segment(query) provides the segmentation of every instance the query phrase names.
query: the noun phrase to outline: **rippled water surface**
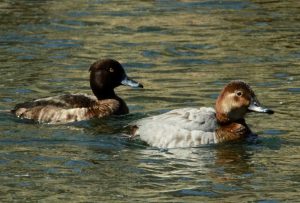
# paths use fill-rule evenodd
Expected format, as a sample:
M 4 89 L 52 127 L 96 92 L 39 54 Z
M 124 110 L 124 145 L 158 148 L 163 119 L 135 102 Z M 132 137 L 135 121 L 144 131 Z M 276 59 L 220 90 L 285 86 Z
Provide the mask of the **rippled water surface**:
M 98 58 L 115 58 L 123 64 L 128 74 L 144 84 L 145 90 L 135 90 L 120 86 L 116 92 L 128 103 L 131 114 L 117 118 L 93 120 L 66 125 L 41 125 L 17 119 L 7 113 L 0 113 L 0 202 L 32 202 L 36 201 L 51 202 L 67 201 L 72 202 L 259 202 L 295 202 L 300 200 L 300 143 L 299 139 L 300 93 L 300 3 L 296 0 L 276 1 L 263 0 L 203 1 L 184 0 L 172 1 L 122 1 L 96 0 L 61 1 L 5 0 L 0 2 L 0 110 L 11 109 L 16 103 L 42 97 L 66 93 L 91 93 L 88 78 L 88 67 Z M 207 146 L 191 149 L 158 150 L 147 146 L 142 143 L 129 141 L 123 135 L 125 125 L 136 119 L 181 107 L 212 106 L 222 86 L 232 79 L 241 79 L 249 82 L 264 105 L 276 110 L 274 116 L 251 114 L 246 118 L 253 131 L 259 133 L 260 141 L 256 144 L 236 144 L 217 146 Z

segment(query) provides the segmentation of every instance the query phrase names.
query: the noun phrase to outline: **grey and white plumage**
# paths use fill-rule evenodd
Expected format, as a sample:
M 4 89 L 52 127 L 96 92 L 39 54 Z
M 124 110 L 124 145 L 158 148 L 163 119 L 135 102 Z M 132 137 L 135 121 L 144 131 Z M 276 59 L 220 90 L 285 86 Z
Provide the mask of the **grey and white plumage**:
M 154 146 L 161 148 L 188 147 L 194 147 L 198 146 L 202 144 L 208 144 L 217 143 L 217 140 L 215 136 L 215 130 L 217 127 L 217 121 L 215 115 L 215 109 L 207 107 L 198 108 L 188 108 L 176 109 L 160 115 L 149 117 L 139 120 L 135 124 L 138 128 L 134 135 L 140 136 L 141 140 L 146 141 L 149 145 Z
M 142 119 L 135 122 L 132 126 L 132 137 L 138 137 L 153 147 L 166 148 L 195 147 L 205 144 L 214 144 L 232 141 L 247 140 L 254 135 L 246 123 L 244 118 L 246 114 L 252 111 L 271 114 L 275 112 L 271 110 L 261 106 L 253 91 L 248 84 L 242 81 L 230 81 L 223 89 L 217 99 L 215 109 L 207 107 L 195 108 L 188 108 L 176 109 L 163 114 Z

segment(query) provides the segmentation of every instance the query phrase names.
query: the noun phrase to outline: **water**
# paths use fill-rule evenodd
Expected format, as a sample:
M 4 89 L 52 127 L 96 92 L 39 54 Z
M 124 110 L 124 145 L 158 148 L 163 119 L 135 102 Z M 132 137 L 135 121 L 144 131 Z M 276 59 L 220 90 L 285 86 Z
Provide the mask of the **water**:
M 276 1 L 194 1 L 190 0 L 174 1 L 82 1 L 43 1 L 7 0 L 0 3 L 0 110 L 10 109 L 17 103 L 37 98 L 71 92 L 91 93 L 88 80 L 88 68 L 96 59 L 109 57 L 119 60 L 125 67 L 128 74 L 144 84 L 145 89 L 136 91 L 122 86 L 117 91 L 130 107 L 131 114 L 118 118 L 86 121 L 67 125 L 40 125 L 17 119 L 5 113 L 0 113 L 0 202 L 64 202 L 267 202 L 300 201 L 300 183 L 300 144 L 299 140 L 300 92 L 299 72 L 300 68 L 300 4 L 297 0 Z M 191 149 L 158 150 L 147 146 L 140 142 L 132 142 L 122 136 L 126 124 L 139 118 L 164 112 L 171 109 L 189 106 L 212 106 L 222 86 L 232 79 L 242 79 L 250 83 L 262 103 L 276 111 L 274 115 L 248 115 L 247 120 L 253 131 L 259 133 L 260 141 L 256 144 L 240 144 L 216 146 L 207 146 Z

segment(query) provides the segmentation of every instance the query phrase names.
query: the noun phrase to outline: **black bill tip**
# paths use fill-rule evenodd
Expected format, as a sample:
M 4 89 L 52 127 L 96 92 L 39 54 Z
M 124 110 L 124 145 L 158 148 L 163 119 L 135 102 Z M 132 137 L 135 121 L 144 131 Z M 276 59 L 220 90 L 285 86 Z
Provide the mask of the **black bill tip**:
M 122 85 L 131 86 L 129 87 L 138 88 L 143 88 L 143 85 L 136 81 L 128 77 L 125 77 L 121 82 Z
M 265 113 L 270 114 L 274 114 L 275 112 L 273 110 L 269 109 L 267 109 Z

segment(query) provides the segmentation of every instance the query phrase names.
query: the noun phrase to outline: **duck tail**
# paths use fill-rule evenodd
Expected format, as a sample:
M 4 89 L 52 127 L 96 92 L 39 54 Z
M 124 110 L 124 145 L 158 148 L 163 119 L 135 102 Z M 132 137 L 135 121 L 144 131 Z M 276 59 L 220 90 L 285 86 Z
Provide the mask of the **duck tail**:
M 136 133 L 138 129 L 138 126 L 134 125 L 126 125 L 128 126 L 124 126 L 124 137 L 131 139 L 136 139 L 134 138 L 138 137 L 138 133 L 137 135 Z
M 10 110 L 0 110 L 0 113 L 12 113 L 14 111 Z

